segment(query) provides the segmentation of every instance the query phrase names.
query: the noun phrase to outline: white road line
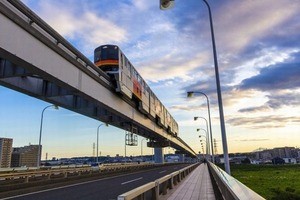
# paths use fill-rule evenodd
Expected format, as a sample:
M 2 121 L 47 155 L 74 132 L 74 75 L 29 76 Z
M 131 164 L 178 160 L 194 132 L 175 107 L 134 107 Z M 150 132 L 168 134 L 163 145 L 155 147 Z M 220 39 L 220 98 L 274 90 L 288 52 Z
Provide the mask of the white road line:
M 6 200 L 20 197 L 27 196 L 34 194 L 35 194 L 51 191 L 60 189 L 67 188 L 80 185 L 96 182 L 104 179 L 99 179 L 97 180 L 89 181 L 75 184 L 64 186 L 48 189 L 43 190 L 29 193 L 18 195 L 14 196 L 1 199 L 2 200 Z
M 159 172 L 160 174 L 166 172 L 168 170 L 164 170 L 164 171 Z
M 125 185 L 125 184 L 133 182 L 139 180 L 140 180 L 144 177 L 140 177 L 140 178 L 135 179 L 125 182 L 121 183 L 121 185 Z

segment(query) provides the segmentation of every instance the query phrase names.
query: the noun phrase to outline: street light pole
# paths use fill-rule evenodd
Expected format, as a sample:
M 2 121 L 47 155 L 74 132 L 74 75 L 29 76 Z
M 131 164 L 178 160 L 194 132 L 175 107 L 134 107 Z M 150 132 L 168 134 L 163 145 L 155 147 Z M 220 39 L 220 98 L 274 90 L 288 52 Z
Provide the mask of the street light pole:
M 100 124 L 97 128 L 97 150 L 96 157 L 97 155 L 96 162 L 97 164 L 98 162 L 98 157 L 99 149 L 98 151 L 99 145 L 99 128 L 103 125 L 105 125 L 103 124 Z M 107 126 L 109 125 L 107 124 L 105 124 Z
M 207 142 L 206 148 L 209 150 L 207 151 L 209 155 L 210 153 L 209 149 L 210 151 L 209 144 L 209 136 L 208 132 L 209 134 L 208 129 L 208 123 L 206 119 L 207 118 L 201 117 L 194 117 L 194 121 L 195 121 L 199 118 L 204 119 L 206 123 L 206 130 L 207 138 L 206 136 Z
M 205 129 L 201 128 L 197 128 L 197 132 L 201 130 L 205 132 L 206 136 L 202 135 L 199 135 L 199 139 L 201 136 L 205 137 L 206 143 L 206 156 L 208 159 L 209 149 L 209 142 L 208 133 Z
M 127 142 L 126 144 L 127 134 L 126 136 L 127 132 L 125 130 L 125 156 L 124 154 L 125 161 L 126 163 L 126 146 Z
M 216 47 L 214 33 L 212 16 L 210 7 L 207 1 L 203 0 L 204 2 L 207 6 L 209 12 L 209 16 L 211 33 L 213 52 L 214 60 L 215 74 L 216 78 L 216 82 L 218 98 L 219 111 L 221 128 L 222 140 L 224 159 L 225 170 L 230 176 L 230 169 L 228 151 L 226 133 L 224 117 L 222 99 L 220 82 L 219 77 L 218 65 Z M 174 4 L 174 0 L 163 0 L 165 1 L 160 1 L 161 9 L 165 10 L 170 8 L 175 5 Z
M 215 162 L 214 159 L 214 154 L 212 134 L 211 121 L 210 108 L 210 104 L 208 96 L 204 93 L 199 91 L 193 92 L 195 91 L 189 91 L 191 92 L 187 92 L 187 97 L 191 97 L 194 93 L 198 93 L 204 95 L 206 98 L 207 102 L 208 114 L 209 120 L 210 136 L 211 148 L 212 160 L 213 164 Z
M 219 75 L 218 64 L 216 48 L 214 33 L 212 16 L 210 7 L 207 1 L 205 0 L 203 0 L 204 2 L 207 6 L 209 13 L 210 26 L 211 30 L 211 34 L 213 50 L 214 62 L 215 70 L 216 82 L 218 98 L 219 107 L 219 111 L 221 128 L 222 138 L 222 142 L 224 158 L 225 170 L 229 175 L 231 174 L 229 160 L 227 143 L 226 132 L 224 116 L 222 100 L 221 88 L 220 83 Z
M 41 140 L 42 134 L 43 122 L 43 118 L 44 112 L 47 108 L 54 107 L 56 109 L 58 109 L 58 106 L 54 105 L 48 105 L 50 106 L 46 106 L 42 111 L 41 116 L 40 126 L 39 139 L 38 152 L 37 163 L 37 167 L 40 167 L 41 155 Z
M 208 139 L 205 135 L 201 135 L 200 133 L 199 138 L 200 138 L 202 137 L 200 136 L 205 137 L 206 143 L 206 158 L 208 158 L 208 149 L 207 151 L 209 143 L 208 144 Z M 208 135 L 206 130 L 201 128 L 197 129 L 197 131 L 203 130 L 204 132 L 205 130 L 206 135 Z M 202 141 L 201 139 L 200 142 Z

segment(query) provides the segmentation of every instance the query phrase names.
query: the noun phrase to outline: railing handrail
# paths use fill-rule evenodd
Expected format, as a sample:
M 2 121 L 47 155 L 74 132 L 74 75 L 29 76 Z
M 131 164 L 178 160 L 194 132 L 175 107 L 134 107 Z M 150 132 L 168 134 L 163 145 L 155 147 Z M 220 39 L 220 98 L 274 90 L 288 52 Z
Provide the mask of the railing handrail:
M 228 174 L 220 168 L 214 164 L 210 162 L 208 162 L 208 166 L 211 173 L 213 177 L 212 177 L 216 183 L 218 187 L 221 194 L 225 200 L 246 200 L 250 199 L 255 200 L 263 200 L 264 198 L 233 177 Z
M 186 167 L 170 174 L 160 178 L 152 182 L 150 182 L 132 190 L 118 196 L 118 200 L 125 200 L 134 199 L 143 196 L 142 200 L 143 199 L 145 199 L 145 193 L 151 191 L 152 189 L 153 195 L 151 199 L 158 199 L 160 194 L 159 195 L 159 191 L 160 185 L 164 184 L 163 191 L 162 190 L 163 195 L 167 193 L 167 189 L 173 189 L 174 179 L 179 178 L 175 181 L 177 184 L 177 180 L 179 181 L 188 174 L 200 164 L 196 163 L 194 164 Z

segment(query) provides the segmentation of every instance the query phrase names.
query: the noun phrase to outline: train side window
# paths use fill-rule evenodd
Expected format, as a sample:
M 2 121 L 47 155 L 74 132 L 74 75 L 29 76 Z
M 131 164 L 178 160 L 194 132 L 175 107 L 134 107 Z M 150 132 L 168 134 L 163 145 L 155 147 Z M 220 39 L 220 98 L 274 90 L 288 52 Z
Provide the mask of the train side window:
M 130 79 L 131 77 L 131 69 L 132 69 L 131 65 L 128 64 L 128 75 Z
M 121 62 L 121 67 L 123 70 L 123 54 L 121 52 L 120 56 L 121 54 L 121 60 L 120 58 Z
M 137 73 L 134 69 L 134 76 L 137 80 Z

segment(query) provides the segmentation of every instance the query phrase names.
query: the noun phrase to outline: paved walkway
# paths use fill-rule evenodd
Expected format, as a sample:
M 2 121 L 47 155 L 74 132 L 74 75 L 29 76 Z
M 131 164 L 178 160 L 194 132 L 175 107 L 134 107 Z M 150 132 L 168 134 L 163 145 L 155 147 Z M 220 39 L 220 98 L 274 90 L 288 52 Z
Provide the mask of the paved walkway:
M 177 186 L 179 187 L 177 187 L 167 193 L 171 193 L 162 199 L 166 200 L 216 200 L 215 195 L 213 189 L 211 180 L 209 174 L 207 164 L 205 164 L 207 163 L 199 165 L 190 175 L 188 175 L 184 181 Z

